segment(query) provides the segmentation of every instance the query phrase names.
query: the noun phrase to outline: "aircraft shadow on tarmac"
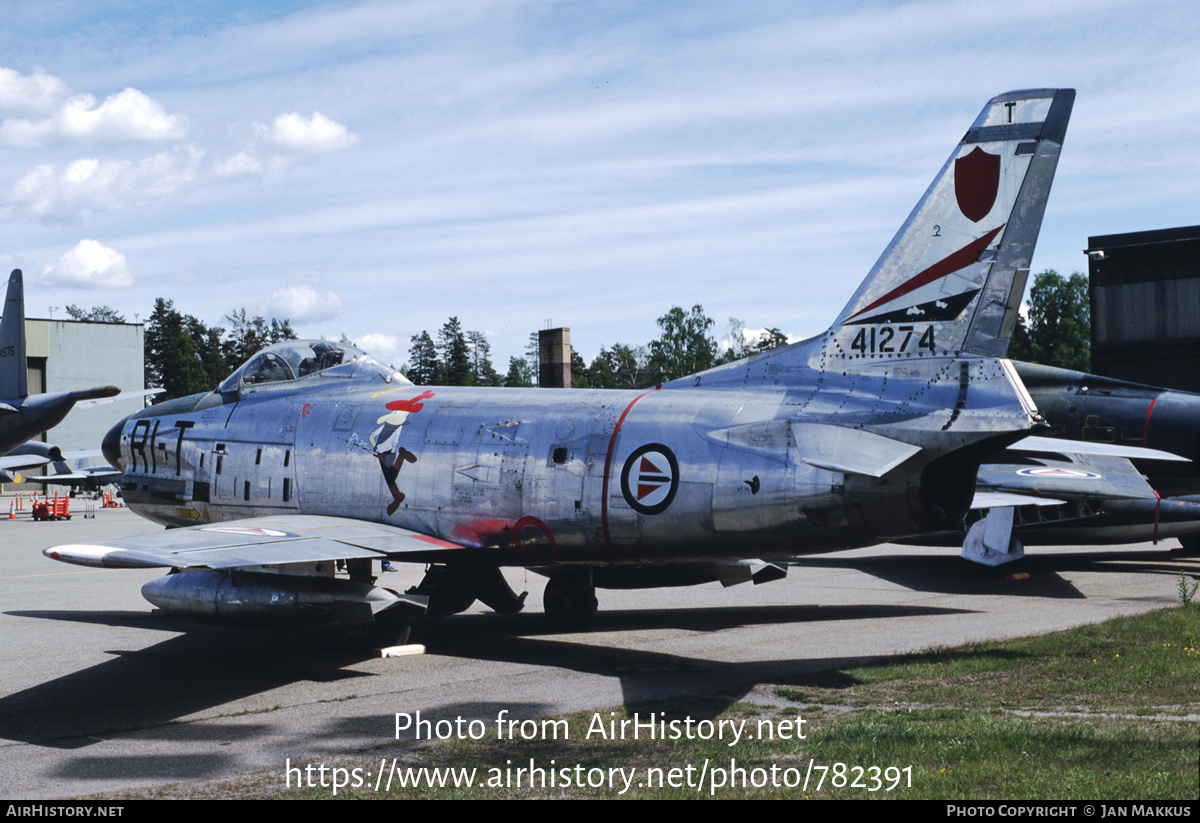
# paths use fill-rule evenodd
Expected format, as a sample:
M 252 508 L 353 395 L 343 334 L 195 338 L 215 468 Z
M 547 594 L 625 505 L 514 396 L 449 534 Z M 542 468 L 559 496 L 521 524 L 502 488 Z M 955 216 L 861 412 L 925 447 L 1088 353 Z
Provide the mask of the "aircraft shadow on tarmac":
M 351 668 L 371 655 L 344 651 L 344 637 L 335 629 L 231 629 L 198 625 L 147 614 L 60 610 L 7 612 L 10 616 L 178 631 L 187 625 L 188 632 L 136 651 L 106 649 L 113 659 L 0 698 L 0 738 L 59 748 L 79 748 L 118 734 L 160 736 L 166 724 L 173 739 L 214 735 L 213 724 L 177 724 L 177 720 L 300 681 L 326 682 L 375 676 Z M 539 613 L 510 615 L 470 614 L 419 622 L 415 630 L 431 655 L 556 668 L 620 678 L 627 703 L 680 693 L 710 693 L 695 675 L 704 670 L 723 684 L 755 682 L 768 672 L 777 678 L 792 670 L 827 668 L 831 660 L 801 660 L 734 663 L 687 658 L 654 651 L 600 646 L 573 640 L 575 635 L 553 633 Z M 807 606 L 803 605 L 616 611 L 599 614 L 588 633 L 665 629 L 710 633 L 752 625 L 810 625 L 839 621 L 953 614 L 958 610 L 904 606 Z M 248 727 L 242 721 L 231 734 L 246 735 Z M 682 675 L 681 692 L 669 683 Z
M 328 682 L 377 676 L 350 668 L 370 658 L 367 653 L 321 651 L 345 648 L 336 629 L 231 629 L 198 625 L 142 612 L 55 611 L 5 612 L 11 616 L 90 623 L 188 632 L 136 651 L 107 650 L 113 659 L 0 698 L 0 738 L 60 749 L 83 748 L 116 734 L 146 739 L 245 741 L 272 729 L 269 712 L 262 723 L 232 722 L 176 723 L 180 719 L 298 682 Z M 818 671 L 828 686 L 840 682 L 838 670 L 878 660 L 871 655 L 730 662 L 677 655 L 662 651 L 595 645 L 595 633 L 670 629 L 706 633 L 763 625 L 796 631 L 827 631 L 837 622 L 954 615 L 972 610 L 907 605 L 766 605 L 691 609 L 642 609 L 600 612 L 586 635 L 555 633 L 546 627 L 541 614 L 468 614 L 417 623 L 415 639 L 427 645 L 429 658 L 448 657 L 560 669 L 620 679 L 624 705 L 687 695 L 718 696 L 713 710 L 741 698 L 755 683 L 809 682 Z M 1100 552 L 1029 558 L 1034 577 L 1018 590 L 1022 596 L 1084 597 L 1056 572 L 1076 570 L 1178 574 L 1177 556 L 1146 551 Z M 835 556 L 794 560 L 794 565 L 858 568 L 918 590 L 994 594 L 999 581 L 974 574 L 946 575 L 946 558 L 911 557 L 854 559 Z M 331 709 L 327 729 L 312 729 L 312 735 L 339 738 L 356 731 L 378 742 L 380 717 L 357 717 Z M 170 775 L 184 779 L 205 776 L 220 768 L 220 756 L 168 758 Z M 514 716 L 538 716 L 545 705 L 504 703 Z M 480 701 L 462 709 L 461 716 L 495 717 L 495 711 L 478 713 L 492 702 Z M 91 764 L 104 773 L 119 773 L 120 764 Z M 136 773 L 157 774 L 157 766 L 146 771 L 132 761 L 124 765 Z M 404 677 L 402 667 L 387 676 Z

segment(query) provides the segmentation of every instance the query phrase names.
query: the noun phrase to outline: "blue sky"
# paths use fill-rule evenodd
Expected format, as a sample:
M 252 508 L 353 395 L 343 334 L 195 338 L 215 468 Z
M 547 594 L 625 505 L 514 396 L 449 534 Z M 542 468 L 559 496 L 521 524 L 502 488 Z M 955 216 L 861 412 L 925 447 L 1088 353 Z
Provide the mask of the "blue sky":
M 656 335 L 655 319 L 672 306 L 700 304 L 724 331 L 729 317 L 803 337 L 821 332 L 847 300 L 987 99 L 1008 89 L 1073 86 L 1078 96 L 1033 267 L 1084 271 L 1087 236 L 1200 224 L 1200 56 L 1200 8 L 1191 3 L 1078 2 L 636 3 L 533 0 L 352 3 L 131 2 L 0 3 L 0 216 L 5 228 L 0 265 L 25 269 L 28 314 L 105 304 L 145 319 L 158 296 L 213 325 L 234 308 L 290 319 L 301 336 L 349 337 L 400 366 L 414 333 L 437 330 L 450 314 L 488 335 L 500 371 L 546 323 L 571 326 L 574 345 L 589 361 L 604 344 L 644 344 Z

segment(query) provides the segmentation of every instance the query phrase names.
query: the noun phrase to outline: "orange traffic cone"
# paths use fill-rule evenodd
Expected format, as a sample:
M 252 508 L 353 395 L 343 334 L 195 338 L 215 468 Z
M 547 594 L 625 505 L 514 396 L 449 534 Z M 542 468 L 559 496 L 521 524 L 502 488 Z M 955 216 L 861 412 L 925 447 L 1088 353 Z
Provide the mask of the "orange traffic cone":
M 10 502 L 10 512 L 8 518 L 10 520 L 16 519 L 15 508 L 15 500 Z

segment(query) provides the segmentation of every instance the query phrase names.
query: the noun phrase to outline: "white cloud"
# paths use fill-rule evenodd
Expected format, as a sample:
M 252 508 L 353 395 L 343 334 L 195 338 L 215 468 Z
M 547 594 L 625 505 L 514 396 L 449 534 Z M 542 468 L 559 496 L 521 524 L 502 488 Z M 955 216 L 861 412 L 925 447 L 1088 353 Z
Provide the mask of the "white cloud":
M 386 363 L 402 362 L 408 354 L 404 351 L 401 339 L 393 335 L 375 333 L 361 336 L 356 341 L 358 347 Z
M 69 89 L 61 79 L 37 70 L 30 76 L 25 76 L 11 69 L 0 67 L 0 109 L 22 113 L 46 114 L 52 111 L 69 93 Z
M 279 319 L 287 319 L 294 323 L 327 320 L 342 313 L 342 302 L 340 297 L 332 291 L 321 292 L 312 286 L 293 284 L 276 291 L 272 295 L 268 310 L 271 315 Z
M 57 264 L 46 268 L 39 281 L 41 285 L 86 288 L 130 288 L 134 283 L 128 270 L 124 256 L 94 240 L 84 238 L 73 248 L 64 254 Z
M 278 115 L 270 127 L 260 123 L 255 125 L 256 132 L 267 142 L 281 150 L 310 153 L 336 151 L 358 142 L 358 136 L 351 133 L 345 125 L 336 122 L 315 111 L 309 120 L 296 113 Z
M 17 147 L 34 147 L 56 140 L 71 140 L 84 142 L 165 140 L 180 139 L 186 131 L 187 119 L 181 115 L 168 115 L 163 106 L 136 89 L 129 88 L 110 96 L 97 107 L 94 96 L 87 94 L 72 95 L 52 116 L 41 120 L 7 119 L 0 123 L 0 142 Z
M 216 160 L 213 164 L 213 172 L 219 177 L 225 178 L 256 174 L 261 170 L 261 164 L 252 155 L 249 151 L 242 151 L 223 160 Z
M 192 184 L 203 152 L 195 147 L 185 146 L 170 152 L 162 152 L 138 161 L 89 158 L 79 158 L 61 169 L 53 164 L 45 164 L 34 167 L 19 179 L 8 193 L 4 211 L 14 214 L 64 220 L 80 212 L 95 211 L 116 211 L 134 204 L 171 195 Z

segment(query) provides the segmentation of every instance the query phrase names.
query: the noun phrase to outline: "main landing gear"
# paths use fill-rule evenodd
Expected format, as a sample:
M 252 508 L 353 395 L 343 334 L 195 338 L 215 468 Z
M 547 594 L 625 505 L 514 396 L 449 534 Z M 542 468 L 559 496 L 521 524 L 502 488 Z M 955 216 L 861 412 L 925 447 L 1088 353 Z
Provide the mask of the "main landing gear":
M 597 611 L 598 605 L 591 569 L 563 569 L 555 572 L 550 576 L 543 593 L 543 604 L 546 617 L 552 627 L 561 630 L 572 630 L 582 628 L 592 621 Z

